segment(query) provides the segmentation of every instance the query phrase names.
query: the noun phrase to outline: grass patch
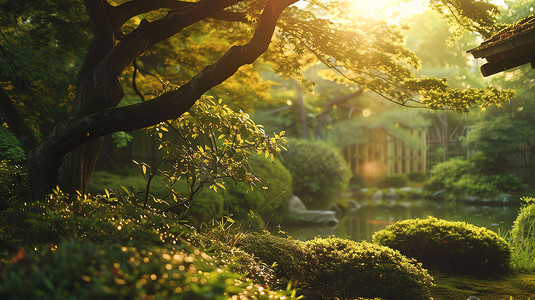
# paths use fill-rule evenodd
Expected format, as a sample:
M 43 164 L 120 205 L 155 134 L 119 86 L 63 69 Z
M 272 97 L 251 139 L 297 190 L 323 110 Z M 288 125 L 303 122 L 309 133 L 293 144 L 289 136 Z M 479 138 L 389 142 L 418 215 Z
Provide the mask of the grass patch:
M 466 299 L 470 296 L 476 296 L 481 299 L 503 299 L 507 300 L 514 299 L 526 299 L 535 297 L 535 274 L 529 274 L 517 273 L 487 277 L 485 276 L 472 276 L 452 274 L 431 270 L 428 272 L 434 277 L 435 287 L 431 288 L 431 293 L 434 299 L 447 300 L 453 300 Z
M 103 193 L 104 189 L 121 191 L 121 186 L 122 186 L 130 190 L 137 196 L 143 196 L 146 190 L 146 183 L 142 175 L 137 168 L 131 167 L 133 168 L 126 168 L 118 170 L 113 170 L 113 172 L 99 170 L 93 172 L 88 188 L 89 193 L 94 194 Z M 150 188 L 150 193 L 156 197 L 160 197 L 161 198 L 167 195 L 167 190 L 162 183 L 162 178 L 160 175 L 156 175 L 154 179 L 152 180 Z

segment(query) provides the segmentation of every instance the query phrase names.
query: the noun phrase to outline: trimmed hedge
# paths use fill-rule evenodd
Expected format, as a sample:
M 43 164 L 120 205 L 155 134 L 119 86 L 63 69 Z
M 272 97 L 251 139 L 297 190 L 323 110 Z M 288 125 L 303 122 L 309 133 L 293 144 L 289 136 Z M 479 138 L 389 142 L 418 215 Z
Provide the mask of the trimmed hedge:
M 239 247 L 259 258 L 268 265 L 274 265 L 277 276 L 290 280 L 295 287 L 313 291 L 325 298 L 355 299 L 359 297 L 397 299 L 429 299 L 433 279 L 419 263 L 402 255 L 398 252 L 386 247 L 365 242 L 358 243 L 350 240 L 332 237 L 328 238 L 318 238 L 305 242 L 268 235 L 247 235 L 237 242 Z
M 351 174 L 347 163 L 340 153 L 340 151 L 334 147 L 327 144 L 323 141 L 318 141 L 293 139 L 289 141 L 288 150 L 282 154 L 283 158 L 282 162 L 289 170 L 293 179 L 293 191 L 303 202 L 308 209 L 324 209 L 328 208 L 336 197 L 347 188 Z
M 511 253 L 509 245 L 506 241 L 491 230 L 462 222 L 455 222 L 442 220 L 432 217 L 424 219 L 416 219 L 400 221 L 373 235 L 373 242 L 398 250 L 404 255 L 414 258 L 423 263 L 425 267 L 464 273 L 499 273 L 508 269 Z

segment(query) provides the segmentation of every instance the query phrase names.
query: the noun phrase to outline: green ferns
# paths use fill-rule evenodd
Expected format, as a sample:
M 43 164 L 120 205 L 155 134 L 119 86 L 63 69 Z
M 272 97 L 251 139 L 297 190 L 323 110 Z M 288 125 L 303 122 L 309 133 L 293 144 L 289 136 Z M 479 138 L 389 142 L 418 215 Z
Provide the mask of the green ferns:
M 426 219 L 417 219 L 401 221 L 389 226 L 384 230 L 377 232 L 373 235 L 373 242 L 398 250 L 405 255 L 416 259 L 421 262 L 428 268 L 465 273 L 499 273 L 508 269 L 511 252 L 508 243 L 491 230 L 464 223 L 441 220 L 431 217 Z
M 285 278 L 291 281 L 295 287 L 311 290 L 326 298 L 353 299 L 357 297 L 377 297 L 391 299 L 428 299 L 430 295 L 430 289 L 433 285 L 431 276 L 414 259 L 409 259 L 398 252 L 389 248 L 365 242 L 358 243 L 350 240 L 333 237 L 325 238 L 318 238 L 305 242 L 268 235 L 247 235 L 238 241 L 238 246 L 257 257 L 267 264 L 274 266 L 277 277 Z

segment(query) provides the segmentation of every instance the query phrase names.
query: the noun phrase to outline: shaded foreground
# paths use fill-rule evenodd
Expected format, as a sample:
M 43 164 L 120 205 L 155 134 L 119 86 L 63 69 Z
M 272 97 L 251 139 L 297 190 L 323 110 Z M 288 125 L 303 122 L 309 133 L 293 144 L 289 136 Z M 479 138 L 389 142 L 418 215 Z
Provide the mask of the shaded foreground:
M 429 272 L 434 278 L 435 287 L 432 288 L 432 295 L 435 300 L 451 300 L 466 299 L 470 296 L 476 296 L 480 299 L 489 299 L 493 300 L 506 299 L 527 299 L 535 297 L 535 274 L 526 274 L 520 273 L 499 275 L 487 277 L 485 276 L 473 276 L 454 274 L 449 274 L 430 270 Z

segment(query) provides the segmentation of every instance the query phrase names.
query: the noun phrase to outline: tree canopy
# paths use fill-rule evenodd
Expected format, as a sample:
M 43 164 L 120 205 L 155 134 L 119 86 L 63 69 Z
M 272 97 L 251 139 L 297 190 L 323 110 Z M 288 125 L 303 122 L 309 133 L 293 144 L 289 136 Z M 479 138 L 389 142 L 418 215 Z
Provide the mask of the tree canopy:
M 383 20 L 376 20 L 350 9 L 350 1 L 337 0 L 301 2 L 296 0 L 203 0 L 192 2 L 169 0 L 144 0 L 114 1 L 98 0 L 26 1 L 4 0 L 0 4 L 3 15 L 1 26 L 0 108 L 2 121 L 17 137 L 25 150 L 34 199 L 39 198 L 58 184 L 69 191 L 85 190 L 101 146 L 101 137 L 119 131 L 138 129 L 180 117 L 205 93 L 235 101 L 238 106 L 263 96 L 270 83 L 263 82 L 251 65 L 260 60 L 271 65 L 273 70 L 287 77 L 293 77 L 310 86 L 302 74 L 305 67 L 320 63 L 327 65 L 330 71 L 324 72 L 324 77 L 372 91 L 397 104 L 438 109 L 446 108 L 464 112 L 475 104 L 486 106 L 511 98 L 512 93 L 491 88 L 480 90 L 450 88 L 445 79 L 415 76 L 414 70 L 419 67 L 419 59 L 405 47 L 403 26 Z M 496 28 L 494 20 L 498 8 L 485 0 L 433 0 L 429 5 L 461 29 L 476 31 L 486 36 Z

